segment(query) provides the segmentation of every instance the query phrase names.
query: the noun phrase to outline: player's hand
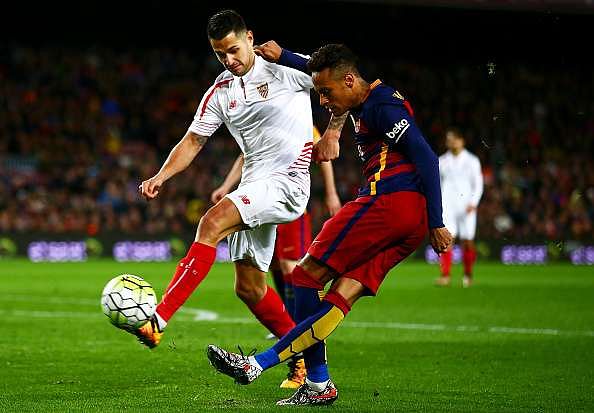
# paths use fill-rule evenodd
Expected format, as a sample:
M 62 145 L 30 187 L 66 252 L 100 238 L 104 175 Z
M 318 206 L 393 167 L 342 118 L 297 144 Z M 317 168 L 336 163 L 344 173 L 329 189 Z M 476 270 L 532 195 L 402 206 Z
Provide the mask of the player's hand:
M 138 188 L 140 193 L 145 199 L 149 201 L 156 198 L 158 196 L 160 189 L 164 182 L 158 175 L 156 175 L 149 179 L 144 181 L 140 184 Z
M 210 198 L 212 203 L 215 204 L 217 203 L 226 196 L 229 192 L 225 187 L 221 186 L 217 188 L 211 193 L 211 198 Z
M 259 45 L 254 46 L 254 51 L 256 55 L 260 56 L 266 60 L 270 62 L 276 63 L 279 59 L 282 52 L 282 48 L 273 40 L 271 40 Z
M 324 133 L 321 138 L 313 147 L 312 153 L 312 157 L 315 162 L 330 161 L 336 159 L 339 155 L 340 147 L 339 142 L 340 134 L 335 131 L 331 131 L 327 129 Z
M 325 204 L 327 209 L 330 216 L 334 216 L 341 208 L 342 207 L 340 199 L 337 193 L 332 193 L 334 194 L 327 194 L 325 198 Z
M 469 214 L 477 210 L 477 207 L 472 205 L 468 205 L 466 208 L 466 213 Z
M 453 237 L 445 226 L 440 228 L 434 228 L 430 229 L 430 242 L 435 252 L 438 254 L 445 252 L 449 248 L 453 241 Z

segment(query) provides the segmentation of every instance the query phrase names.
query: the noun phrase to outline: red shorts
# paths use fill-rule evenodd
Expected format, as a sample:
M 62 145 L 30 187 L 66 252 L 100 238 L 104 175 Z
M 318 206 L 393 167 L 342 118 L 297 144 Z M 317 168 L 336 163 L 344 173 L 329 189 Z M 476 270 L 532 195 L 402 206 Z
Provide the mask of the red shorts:
M 363 196 L 345 204 L 336 215 L 325 222 L 321 231 L 314 240 L 307 253 L 329 266 L 342 276 L 360 281 L 368 290 L 368 294 L 375 295 L 379 287 L 389 270 L 417 249 L 424 239 L 427 232 L 426 203 L 423 195 L 416 192 L 396 192 L 377 196 Z
M 304 256 L 311 244 L 312 239 L 311 216 L 306 212 L 296 220 L 292 222 L 278 225 L 277 229 L 275 249 L 274 255 L 277 259 L 298 260 Z

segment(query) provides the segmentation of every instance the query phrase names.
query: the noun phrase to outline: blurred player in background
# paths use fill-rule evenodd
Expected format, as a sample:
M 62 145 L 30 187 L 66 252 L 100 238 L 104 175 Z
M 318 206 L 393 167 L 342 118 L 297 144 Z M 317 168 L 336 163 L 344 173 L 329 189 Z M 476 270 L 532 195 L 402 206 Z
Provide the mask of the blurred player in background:
M 447 151 L 439 157 L 439 163 L 444 213 L 444 223 L 454 237 L 458 236 L 462 244 L 463 251 L 462 256 L 464 271 L 462 285 L 467 288 L 472 284 L 473 276 L 473 266 L 476 259 L 476 249 L 474 241 L 476 229 L 477 215 L 477 208 L 483 192 L 483 178 L 479 159 L 465 148 L 465 139 L 459 128 L 451 127 L 446 130 L 446 145 Z M 440 255 L 440 264 L 441 276 L 436 280 L 436 284 L 442 286 L 448 286 L 452 283 L 450 275 L 452 260 L 452 247 Z
M 293 222 L 278 224 L 274 254 L 272 261 L 271 270 L 277 292 L 281 297 L 291 317 L 295 318 L 295 299 L 291 274 L 299 259 L 304 256 L 312 241 L 311 216 L 307 211 Z M 335 186 L 333 169 L 331 162 L 320 162 L 320 169 L 325 191 L 325 205 L 330 216 L 335 215 L 342 206 Z M 235 188 L 241 178 L 243 163 L 243 155 L 239 155 L 222 184 L 211 193 L 211 201 L 215 204 Z M 289 361 L 289 372 L 286 379 L 281 383 L 280 388 L 297 388 L 304 383 L 306 371 L 302 355 Z M 320 139 L 320 133 L 314 125 L 314 143 Z M 273 334 L 267 338 L 276 338 Z
M 268 42 L 258 48 L 258 53 L 271 60 L 312 73 L 315 88 L 320 96 L 320 104 L 337 116 L 350 112 L 355 128 L 355 138 L 367 183 L 360 190 L 358 198 L 345 204 L 337 214 L 326 222 L 305 256 L 295 268 L 292 274 L 296 297 L 296 313 L 298 325 L 269 349 L 254 356 L 246 356 L 229 352 L 210 344 L 207 349 L 208 358 L 217 370 L 234 378 L 237 383 L 249 384 L 264 371 L 300 352 L 304 353 L 307 371 L 307 381 L 290 398 L 278 401 L 278 405 L 325 405 L 333 403 L 338 397 L 338 392 L 329 375 L 326 357 L 325 339 L 336 329 L 356 301 L 363 296 L 376 294 L 388 271 L 418 248 L 429 230 L 430 241 L 437 254 L 446 251 L 453 238 L 443 225 L 438 160 L 414 121 L 412 108 L 399 92 L 377 80 L 371 83 L 362 78 L 357 67 L 357 57 L 343 45 L 322 46 L 309 60 L 281 48 L 274 42 Z M 335 159 L 339 153 L 339 137 L 326 135 L 314 146 L 314 159 L 322 161 Z M 330 280 L 333 284 L 321 302 L 318 294 Z
M 204 95 L 187 133 L 173 149 L 157 174 L 140 185 L 139 192 L 150 201 L 158 196 L 167 180 L 186 169 L 201 150 L 208 138 L 224 123 L 242 151 L 244 158 L 242 179 L 238 188 L 224 197 L 200 219 L 195 240 L 187 254 L 180 262 L 151 320 L 133 332 L 143 344 L 151 348 L 159 344 L 166 325 L 210 271 L 216 255 L 216 246 L 223 238 L 228 237 L 232 261 L 235 265 L 235 292 L 264 326 L 280 338 L 295 325 L 277 293 L 266 284 L 266 276 L 273 253 L 276 233 L 276 224 L 295 221 L 305 211 L 309 197 L 310 187 L 309 165 L 312 145 L 311 77 L 299 71 L 269 63 L 254 53 L 252 32 L 248 30 L 242 17 L 234 11 L 224 10 L 213 15 L 208 21 L 207 30 L 208 39 L 216 56 L 226 69 Z M 335 120 L 330 119 L 329 130 L 339 124 Z M 343 121 L 334 133 L 340 134 Z

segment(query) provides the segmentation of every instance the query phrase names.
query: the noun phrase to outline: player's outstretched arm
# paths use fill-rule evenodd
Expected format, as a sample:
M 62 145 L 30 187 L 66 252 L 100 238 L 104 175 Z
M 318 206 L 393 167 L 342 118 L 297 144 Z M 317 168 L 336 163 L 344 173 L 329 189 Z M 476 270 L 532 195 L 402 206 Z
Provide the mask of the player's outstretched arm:
M 212 192 L 211 197 L 211 201 L 215 203 L 219 202 L 226 195 L 238 184 L 240 180 L 242 175 L 242 171 L 244 160 L 243 154 L 240 154 L 236 159 L 232 167 L 225 178 L 224 182 L 217 188 Z
M 161 187 L 168 179 L 187 168 L 205 144 L 208 138 L 188 131 L 178 143 L 171 151 L 168 157 L 157 174 L 151 178 L 142 182 L 139 187 L 139 191 L 147 200 L 151 200 L 157 197 Z
M 437 157 L 416 126 L 411 120 L 410 125 L 398 142 L 401 150 L 414 164 L 420 176 L 427 202 L 427 212 L 428 216 L 430 241 L 433 248 L 436 253 L 446 252 L 453 240 L 451 235 L 443 223 L 442 216 L 442 205 L 438 158 Z
M 442 202 L 439 169 L 439 160 L 412 119 L 405 110 L 386 105 L 378 110 L 378 123 L 385 132 L 388 144 L 395 144 L 399 150 L 413 163 L 420 177 L 427 203 L 427 211 L 431 244 L 436 253 L 445 252 L 452 242 L 452 236 L 443 224 L 442 211 Z

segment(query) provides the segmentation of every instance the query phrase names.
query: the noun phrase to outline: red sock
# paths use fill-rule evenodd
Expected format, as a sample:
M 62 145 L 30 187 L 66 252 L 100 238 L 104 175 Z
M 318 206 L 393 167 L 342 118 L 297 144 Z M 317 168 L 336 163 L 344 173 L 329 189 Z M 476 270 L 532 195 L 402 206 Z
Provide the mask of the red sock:
M 158 305 L 156 311 L 160 317 L 167 321 L 172 317 L 175 312 L 179 309 L 193 292 L 208 273 L 216 257 L 216 248 L 195 241 L 190 248 L 187 255 L 179 262 L 174 276 L 169 284 L 161 301 Z
M 325 296 L 323 300 L 331 303 L 342 311 L 345 316 L 350 312 L 351 306 L 344 297 L 335 291 L 331 289 Z
M 473 265 L 476 259 L 476 250 L 472 248 L 465 248 L 463 251 L 464 274 L 468 276 L 472 276 Z
M 441 273 L 443 277 L 448 277 L 450 276 L 450 272 L 452 261 L 452 250 L 450 247 L 450 249 L 440 255 L 440 263 Z
M 256 304 L 249 308 L 259 321 L 272 333 L 277 337 L 280 338 L 295 327 L 295 324 L 278 294 L 272 288 L 268 287 L 265 296 Z

